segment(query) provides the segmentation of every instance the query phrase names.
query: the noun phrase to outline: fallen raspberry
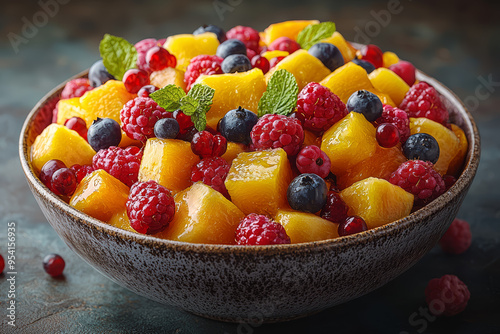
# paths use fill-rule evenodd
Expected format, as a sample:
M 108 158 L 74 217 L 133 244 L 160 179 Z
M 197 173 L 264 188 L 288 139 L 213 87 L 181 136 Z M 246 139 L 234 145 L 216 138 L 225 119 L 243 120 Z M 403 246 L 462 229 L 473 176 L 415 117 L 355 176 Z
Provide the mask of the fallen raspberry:
M 283 148 L 288 155 L 291 156 L 296 155 L 299 151 L 304 139 L 304 133 L 301 125 L 298 119 L 277 114 L 266 114 L 260 118 L 253 128 L 250 134 L 253 145 L 257 150 L 261 150 L 279 148 Z
M 107 149 L 103 149 L 96 153 L 93 158 L 93 165 L 94 170 L 100 169 L 104 170 L 130 187 L 138 180 L 139 169 L 142 157 L 142 151 L 137 147 L 131 146 L 124 149 L 113 146 Z
M 286 244 L 292 243 L 283 226 L 267 217 L 263 215 L 252 213 L 243 218 L 239 224 L 236 231 L 236 241 L 238 245 L 263 245 Z
M 454 275 L 445 275 L 440 278 L 435 278 L 430 280 L 425 290 L 426 299 L 430 312 L 435 315 L 453 316 L 461 312 L 465 309 L 470 298 L 470 293 L 467 287 L 459 278 Z
M 184 81 L 186 85 L 186 89 L 189 90 L 200 75 L 222 74 L 221 64 L 223 60 L 221 57 L 208 55 L 200 55 L 191 59 L 190 63 L 188 66 L 184 75 Z
M 92 90 L 93 88 L 90 84 L 89 79 L 85 78 L 77 78 L 79 79 L 74 79 L 68 82 L 65 86 L 61 93 L 61 99 L 67 99 L 79 97 L 83 96 L 86 92 Z
M 220 157 L 216 156 L 202 159 L 197 165 L 193 166 L 191 173 L 191 181 L 194 183 L 200 181 L 218 191 L 222 194 L 227 198 L 229 197 L 228 192 L 224 183 L 227 176 L 229 172 L 230 166 L 228 162 Z
M 407 114 L 404 110 L 388 105 L 384 105 L 383 110 L 382 116 L 376 119 L 375 124 L 378 125 L 385 123 L 390 123 L 396 126 L 399 132 L 400 142 L 403 143 L 407 140 L 410 135 L 409 119 Z
M 409 117 L 425 117 L 442 124 L 446 126 L 449 116 L 448 112 L 441 101 L 439 95 L 433 86 L 430 85 L 426 82 L 422 81 L 412 86 L 405 96 L 399 107 L 401 109 L 405 110 Z
M 453 254 L 459 254 L 463 253 L 470 247 L 472 238 L 469 224 L 465 221 L 460 219 L 454 219 L 450 226 L 439 242 L 442 248 L 446 253 Z
M 227 39 L 237 39 L 241 41 L 245 44 L 247 48 L 252 50 L 257 51 L 259 47 L 260 36 L 258 31 L 250 27 L 242 26 L 236 26 L 228 31 L 226 34 Z

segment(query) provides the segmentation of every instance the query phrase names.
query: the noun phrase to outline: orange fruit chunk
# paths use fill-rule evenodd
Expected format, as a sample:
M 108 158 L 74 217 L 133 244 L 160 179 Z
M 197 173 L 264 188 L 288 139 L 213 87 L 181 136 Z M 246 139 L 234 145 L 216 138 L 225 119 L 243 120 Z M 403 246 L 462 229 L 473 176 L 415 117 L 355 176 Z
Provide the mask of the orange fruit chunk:
M 267 45 L 271 43 L 276 39 L 280 37 L 287 37 L 293 40 L 297 40 L 297 35 L 306 27 L 312 24 L 316 24 L 321 23 L 317 20 L 291 20 L 272 24 L 266 28 L 261 36 L 262 41 Z
M 197 35 L 187 34 L 179 34 L 168 37 L 163 47 L 176 57 L 177 63 L 176 68 L 180 70 L 185 71 L 192 58 L 199 55 L 215 55 L 219 44 L 216 34 L 209 32 L 208 32 Z
M 150 83 L 158 88 L 162 88 L 170 84 L 173 84 L 185 90 L 186 90 L 186 86 L 184 80 L 184 71 L 180 70 L 176 68 L 169 67 L 162 70 L 152 72 L 150 76 Z
M 410 118 L 410 131 L 412 135 L 418 133 L 426 133 L 435 138 L 439 145 L 440 150 L 439 159 L 434 165 L 434 169 L 442 175 L 445 175 L 451 162 L 456 155 L 460 148 L 460 141 L 453 131 L 450 130 L 441 124 L 426 118 L 421 118 Z
M 122 135 L 121 139 L 122 138 L 118 146 L 124 148 L 129 146 L 133 146 L 142 147 L 142 143 L 139 141 L 131 138 L 126 135 L 126 134 L 122 129 L 121 133 Z
M 397 106 L 390 97 L 389 95 L 381 92 L 376 89 L 375 89 L 368 90 L 376 95 L 377 95 L 383 104 L 385 104 L 389 105 L 393 107 L 397 107 Z
M 170 190 L 174 194 L 185 189 L 191 185 L 190 177 L 192 167 L 200 161 L 199 157 L 192 152 L 190 143 L 185 141 L 174 139 L 166 139 L 150 138 L 146 143 L 139 171 L 139 181 L 144 181 L 153 180 Z
M 401 103 L 404 98 L 410 87 L 402 78 L 392 71 L 386 68 L 381 67 L 375 70 L 369 74 L 369 78 L 373 86 L 379 91 L 388 95 L 396 105 L 402 104 Z
M 384 225 L 409 215 L 413 206 L 414 196 L 401 188 L 385 180 L 371 177 L 355 183 L 349 187 L 341 191 L 340 195 L 349 208 L 348 214 L 362 217 L 365 221 L 369 229 Z
M 76 209 L 86 214 L 102 221 L 107 222 L 116 214 L 122 212 L 128 198 L 129 189 L 126 185 L 103 170 L 99 169 L 86 176 L 80 183 L 71 198 L 69 204 Z
M 57 115 L 57 123 L 63 125 L 67 119 L 74 117 L 79 117 L 85 120 L 86 115 L 86 111 L 81 107 L 80 99 L 78 96 L 77 98 L 65 99 L 59 100 L 57 107 L 58 110 Z M 89 126 L 86 120 L 87 127 Z
M 338 48 L 342 55 L 345 63 L 349 62 L 349 61 L 353 60 L 356 54 L 350 47 L 349 44 L 344 38 L 338 31 L 335 31 L 331 37 L 322 40 L 321 42 L 324 43 L 329 43 L 334 45 Z
M 393 52 L 387 51 L 383 53 L 383 65 L 386 69 L 387 68 L 392 65 L 397 63 L 400 61 L 399 57 Z
M 323 134 L 321 148 L 331 160 L 331 170 L 334 174 L 341 173 L 372 156 L 376 151 L 378 144 L 375 137 L 376 131 L 374 127 L 361 113 L 351 112 L 342 119 L 331 127 Z
M 349 97 L 355 92 L 362 89 L 372 91 L 374 88 L 369 79 L 366 71 L 362 67 L 351 62 L 350 62 L 338 68 L 333 72 L 322 80 L 320 84 L 327 87 L 345 103 L 346 103 Z
M 113 215 L 108 222 L 110 225 L 129 231 L 138 233 L 130 226 L 130 223 L 127 212 L 126 208 L 119 212 L 118 212 L 114 214 Z
M 229 172 L 225 182 L 226 187 L 234 204 L 246 214 L 254 213 L 261 214 L 274 215 L 278 209 L 287 206 L 287 199 L 286 194 L 288 186 L 292 178 L 292 171 L 286 153 L 282 148 L 277 149 L 252 152 L 244 152 L 239 154 L 233 161 Z
M 212 106 L 206 115 L 207 119 L 207 125 L 216 130 L 218 122 L 229 110 L 238 108 L 240 106 L 253 112 L 257 113 L 259 100 L 267 87 L 263 73 L 260 69 L 256 68 L 246 72 L 229 74 L 209 75 L 202 75 L 197 79 L 196 83 L 206 84 L 215 90 Z
M 92 163 L 92 159 L 96 152 L 92 148 L 85 139 L 80 136 L 77 132 L 69 129 L 65 126 L 54 123 L 44 129 L 42 133 L 37 136 L 31 148 L 31 162 L 34 169 L 38 174 L 46 162 L 53 159 L 61 160 L 68 168 L 75 164 L 83 165 Z
M 279 57 L 285 57 L 289 55 L 289 52 L 280 50 L 275 50 L 271 51 L 267 51 L 262 54 L 262 57 L 266 58 L 269 61 L 274 58 Z
M 318 82 L 322 80 L 331 73 L 329 69 L 323 65 L 321 61 L 304 50 L 300 49 L 286 57 L 266 74 L 266 80 L 269 81 L 273 73 L 278 70 L 284 69 L 293 74 L 297 82 L 300 92 L 309 82 Z
M 221 193 L 202 183 L 198 182 L 183 191 L 176 194 L 174 198 L 176 205 L 176 211 L 173 219 L 165 230 L 152 236 L 160 238 L 195 243 L 218 244 L 235 244 L 235 237 L 236 229 L 240 221 L 245 215 L 230 201 L 224 197 Z
M 454 124 L 451 124 L 451 128 L 453 132 L 459 140 L 459 148 L 456 154 L 450 163 L 446 174 L 457 176 L 459 176 L 463 166 L 468 149 L 468 141 L 466 136 L 463 130 L 458 126 Z
M 246 151 L 246 147 L 244 144 L 240 143 L 231 142 L 227 142 L 227 149 L 225 153 L 221 156 L 224 159 L 230 164 L 231 164 L 233 160 L 237 157 L 239 153 L 244 152 Z
M 322 136 L 318 136 L 318 135 L 308 130 L 304 130 L 304 141 L 302 147 L 313 145 L 315 145 L 319 147 L 321 146 L 322 138 Z
M 290 238 L 292 243 L 297 243 L 310 242 L 336 238 L 338 237 L 338 225 L 322 218 L 314 214 L 296 211 L 289 209 L 285 210 L 281 209 L 277 213 L 273 219 L 284 227 L 287 234 Z

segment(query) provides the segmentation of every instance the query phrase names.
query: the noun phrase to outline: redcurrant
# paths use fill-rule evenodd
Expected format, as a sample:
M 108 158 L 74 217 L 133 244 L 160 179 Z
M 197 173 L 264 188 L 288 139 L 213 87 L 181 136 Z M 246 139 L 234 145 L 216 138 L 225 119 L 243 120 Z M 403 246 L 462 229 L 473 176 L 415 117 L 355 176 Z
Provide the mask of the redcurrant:
M 361 58 L 360 59 L 368 61 L 373 64 L 376 68 L 383 67 L 383 53 L 379 47 L 375 45 L 371 44 L 363 46 L 360 50 L 360 51 Z
M 382 123 L 377 127 L 376 132 L 376 139 L 379 145 L 385 148 L 390 148 L 396 146 L 400 141 L 400 137 L 398 129 L 394 124 L 390 123 Z
M 81 137 L 83 137 L 86 141 L 87 139 L 87 130 L 86 123 L 82 118 L 78 117 L 73 117 L 71 118 L 66 120 L 64 124 L 66 127 L 79 133 Z
M 76 188 L 77 184 L 77 179 L 75 173 L 72 169 L 68 168 L 61 168 L 54 172 L 52 176 L 52 180 L 51 182 L 53 190 L 58 194 L 66 196 L 71 196 L 74 192 Z
M 146 61 L 151 71 L 159 71 L 164 69 L 168 67 L 175 67 L 177 63 L 175 56 L 170 54 L 167 50 L 162 47 L 155 46 L 147 51 L 146 56 Z
M 156 86 L 152 85 L 146 85 L 142 87 L 141 87 L 137 94 L 138 97 L 149 97 L 149 95 L 159 89 Z
M 252 58 L 251 59 L 251 63 L 253 68 L 257 68 L 261 69 L 264 74 L 268 72 L 270 68 L 270 64 L 267 58 L 263 57 L 259 55 L 257 55 Z
M 66 166 L 62 161 L 55 159 L 46 162 L 41 169 L 39 177 L 43 184 L 44 184 L 52 191 L 53 191 L 52 182 L 53 173 L 62 168 L 66 168 Z
M 44 269 L 50 276 L 55 277 L 61 276 L 65 267 L 65 262 L 63 258 L 59 255 L 57 254 L 50 254 L 45 257 L 43 261 L 43 265 Z
M 126 71 L 123 77 L 123 82 L 128 92 L 135 94 L 140 90 L 140 88 L 150 83 L 149 75 L 146 71 L 138 69 L 131 69 Z
M 360 217 L 358 216 L 350 216 L 343 222 L 339 224 L 338 228 L 338 232 L 339 236 L 344 236 L 353 234 L 365 231 L 368 229 L 366 224 L 364 220 Z

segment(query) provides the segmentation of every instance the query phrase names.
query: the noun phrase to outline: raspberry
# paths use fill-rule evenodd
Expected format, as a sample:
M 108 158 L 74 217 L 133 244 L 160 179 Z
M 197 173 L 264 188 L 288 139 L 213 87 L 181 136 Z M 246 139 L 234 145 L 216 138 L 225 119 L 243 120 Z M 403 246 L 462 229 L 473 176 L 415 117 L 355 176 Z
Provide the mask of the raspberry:
M 388 105 L 383 105 L 383 111 L 382 116 L 376 119 L 375 124 L 378 125 L 385 123 L 390 123 L 396 126 L 399 132 L 400 140 L 402 144 L 407 140 L 410 135 L 409 119 L 407 114 L 404 110 Z
M 184 81 L 186 85 L 186 89 L 189 90 L 200 75 L 205 74 L 203 75 L 222 74 L 221 66 L 223 58 L 213 55 L 200 55 L 193 58 L 188 66 L 184 75 Z
M 257 51 L 259 47 L 260 36 L 258 31 L 250 27 L 242 26 L 237 26 L 227 31 L 226 35 L 227 39 L 237 39 L 243 42 L 247 48 L 252 50 Z
M 191 174 L 191 181 L 194 183 L 200 181 L 218 191 L 222 194 L 227 198 L 229 197 L 228 192 L 226 188 L 224 183 L 227 176 L 229 172 L 230 166 L 227 161 L 220 157 L 209 157 L 203 159 L 196 165 L 192 167 Z
M 459 254 L 463 253 L 470 247 L 471 243 L 471 233 L 469 224 L 464 220 L 458 219 L 454 219 L 450 226 L 439 242 L 440 245 L 445 252 L 451 254 Z
M 85 177 L 91 173 L 95 170 L 93 166 L 91 165 L 80 165 L 76 164 L 70 167 L 74 172 L 76 176 L 77 183 L 80 183 L 84 177 Z
M 283 226 L 267 217 L 263 215 L 252 213 L 242 219 L 237 228 L 236 233 L 236 241 L 238 245 L 263 245 L 286 244 L 292 243 Z
M 83 96 L 85 92 L 92 90 L 93 88 L 90 84 L 89 79 L 85 78 L 77 78 L 79 79 L 74 79 L 68 82 L 61 93 L 61 99 L 66 99 L 79 97 Z
M 258 150 L 272 149 L 282 147 L 289 156 L 296 155 L 299 151 L 304 139 L 304 133 L 299 120 L 279 114 L 266 114 L 258 120 L 250 133 L 253 145 Z
M 290 54 L 302 48 L 301 47 L 296 41 L 295 41 L 287 37 L 280 37 L 276 39 L 267 47 L 269 51 L 277 50 L 286 51 Z
M 465 309 L 470 298 L 470 293 L 466 285 L 455 275 L 445 275 L 440 278 L 435 278 L 430 280 L 425 290 L 426 301 L 429 306 L 430 312 L 435 315 L 453 316 L 461 312 Z
M 298 95 L 297 106 L 297 118 L 299 118 L 304 125 L 305 129 L 317 132 L 325 131 L 342 118 L 347 115 L 348 112 L 346 107 L 339 97 L 332 93 L 328 88 L 321 85 L 319 83 L 311 82 L 304 87 Z
M 327 200 L 321 212 L 321 217 L 334 223 L 338 223 L 339 224 L 344 222 L 347 218 L 348 207 L 345 203 L 340 196 L 339 192 L 334 191 L 330 190 L 327 194 Z
M 405 61 L 400 61 L 397 63 L 389 66 L 390 71 L 391 70 L 399 76 L 410 86 L 411 86 L 415 83 L 416 77 L 416 70 L 412 63 Z
M 155 101 L 148 97 L 137 97 L 126 103 L 120 112 L 120 118 L 123 131 L 131 138 L 144 142 L 149 138 L 154 137 L 154 125 L 159 119 L 172 117 L 171 113 L 166 111 L 155 102 Z
M 296 165 L 300 173 L 313 173 L 323 178 L 327 177 L 330 171 L 331 163 L 329 157 L 317 146 L 313 145 L 309 145 L 301 149 L 296 159 Z
M 148 234 L 153 234 L 161 231 L 165 229 L 173 218 L 175 213 L 175 203 L 170 191 L 166 188 L 152 180 L 145 182 L 137 182 L 131 187 L 129 196 L 126 205 L 131 227 L 139 233 Z
M 191 143 L 191 148 L 194 153 L 204 158 L 215 156 L 222 156 L 226 152 L 227 148 L 227 142 L 226 138 L 221 135 L 215 135 L 207 131 L 200 131 L 195 134 Z
M 424 205 L 435 199 L 445 191 L 445 184 L 440 174 L 434 170 L 432 163 L 420 160 L 410 160 L 401 164 L 396 171 L 392 173 L 389 180 L 392 184 L 396 185 L 411 193 L 415 196 L 415 205 Z
M 134 45 L 137 51 L 137 61 L 136 63 L 138 68 L 144 70 L 150 73 L 150 69 L 147 63 L 146 58 L 147 51 L 153 47 L 159 45 L 157 46 L 162 46 L 157 40 L 152 38 L 147 38 L 149 39 L 145 39 L 138 42 Z
M 143 152 L 137 147 L 131 146 L 124 149 L 113 146 L 107 149 L 101 150 L 94 155 L 93 160 L 93 166 L 94 170 L 100 169 L 104 170 L 130 187 L 138 180 L 138 174 Z
M 441 101 L 439 96 L 435 88 L 427 83 L 422 81 L 412 86 L 405 96 L 399 107 L 400 108 L 406 111 L 409 117 L 425 117 L 442 124 L 446 126 L 449 116 L 448 112 Z

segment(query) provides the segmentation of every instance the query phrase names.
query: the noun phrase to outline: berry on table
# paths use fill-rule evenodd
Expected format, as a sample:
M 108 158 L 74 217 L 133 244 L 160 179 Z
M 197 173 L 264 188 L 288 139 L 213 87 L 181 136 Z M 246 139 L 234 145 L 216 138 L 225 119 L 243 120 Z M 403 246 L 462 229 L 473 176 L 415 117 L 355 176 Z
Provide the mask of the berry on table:
M 202 159 L 199 163 L 192 167 L 191 174 L 191 181 L 194 183 L 200 181 L 216 190 L 222 194 L 227 198 L 229 197 L 228 192 L 224 183 L 230 169 L 230 165 L 227 161 L 220 157 L 216 156 L 208 157 Z
M 344 236 L 362 232 L 368 230 L 366 223 L 361 217 L 357 216 L 350 216 L 345 219 L 345 221 L 340 223 L 338 227 L 338 232 L 339 236 Z
M 175 203 L 170 191 L 166 188 L 152 180 L 145 182 L 136 182 L 130 189 L 130 193 L 126 205 L 131 227 L 138 232 L 144 234 L 153 234 L 161 231 L 165 229 L 173 218 L 175 213 Z
M 208 55 L 200 55 L 191 59 L 189 64 L 184 75 L 184 81 L 186 85 L 186 88 L 188 91 L 200 75 L 223 74 L 221 67 L 223 58 L 215 55 L 212 56 Z
M 298 119 L 277 114 L 266 114 L 260 118 L 253 128 L 250 134 L 255 149 L 260 150 L 279 148 L 282 147 L 289 156 L 293 156 L 298 153 L 304 140 L 304 134 L 302 126 Z
M 383 123 L 378 125 L 376 129 L 376 140 L 380 146 L 386 148 L 390 148 L 396 146 L 400 141 L 400 137 L 398 129 L 394 124 L 390 123 Z
M 150 83 L 149 75 L 146 71 L 138 69 L 130 69 L 125 72 L 123 78 L 123 82 L 126 88 L 129 93 L 135 94 L 144 86 Z
M 166 139 L 172 139 L 176 138 L 179 133 L 180 129 L 179 124 L 174 118 L 164 118 L 157 121 L 154 126 L 154 133 L 157 138 Z
M 458 219 L 454 219 L 450 226 L 446 232 L 442 237 L 439 242 L 440 245 L 444 252 L 451 254 L 460 254 L 465 252 L 470 247 L 472 238 L 469 224 L 464 220 Z
M 331 71 L 333 71 L 338 68 L 344 65 L 344 60 L 342 55 L 339 49 L 335 45 L 328 43 L 315 43 L 308 51 L 308 53 L 314 56 L 318 59 Z
M 97 61 L 90 67 L 88 76 L 91 86 L 95 88 L 100 86 L 106 82 L 110 80 L 115 80 L 115 77 L 109 73 L 103 63 L 102 59 Z
M 403 143 L 407 140 L 410 135 L 410 131 L 409 120 L 407 113 L 403 110 L 389 105 L 384 105 L 383 108 L 382 116 L 376 119 L 375 124 L 378 125 L 385 123 L 390 123 L 396 126 L 398 130 L 400 138 L 400 142 Z
M 245 57 L 247 53 L 247 49 L 245 44 L 241 41 L 237 39 L 229 39 L 219 45 L 217 49 L 216 54 L 218 57 L 225 58 L 231 55 L 238 54 L 245 55 Z
M 282 225 L 263 215 L 252 213 L 242 219 L 236 230 L 236 243 L 239 245 L 265 245 L 288 244 L 292 243 L 290 239 Z
M 87 130 L 86 123 L 82 118 L 78 117 L 72 117 L 68 119 L 67 119 L 64 124 L 66 127 L 79 133 L 81 137 L 83 137 L 86 141 L 87 139 Z
M 321 212 L 321 217 L 334 223 L 338 223 L 339 224 L 345 222 L 348 216 L 348 207 L 345 203 L 340 196 L 338 191 L 329 190 L 327 194 L 327 199 L 325 204 Z
M 159 46 L 155 46 L 147 51 L 146 56 L 146 61 L 148 66 L 151 71 L 159 71 L 169 67 L 175 68 L 176 64 L 177 64 L 176 57 L 168 52 L 165 48 Z
M 238 109 L 233 109 L 226 113 L 220 121 L 219 124 L 219 130 L 222 135 L 229 141 L 238 143 L 242 143 L 246 145 L 250 144 L 252 140 L 250 134 L 254 126 L 258 121 L 259 119 L 257 115 L 251 111 L 240 107 L 236 108 Z
M 242 26 L 237 26 L 230 29 L 226 34 L 227 39 L 237 39 L 243 42 L 246 46 L 246 48 L 257 51 L 259 47 L 260 36 L 258 31 L 250 27 Z
M 329 157 L 318 146 L 314 145 L 310 145 L 301 149 L 296 158 L 296 165 L 300 173 L 312 173 L 317 175 L 322 178 L 326 178 L 330 171 L 331 163 Z
M 358 90 L 350 96 L 346 104 L 347 109 L 349 112 L 354 111 L 363 114 L 367 120 L 371 122 L 382 116 L 383 112 L 383 105 L 378 96 L 366 90 Z
M 464 311 L 470 298 L 470 293 L 466 285 L 455 275 L 444 275 L 444 276 L 430 280 L 425 290 L 426 303 L 428 304 L 430 312 L 435 315 L 452 316 Z
M 219 43 L 223 43 L 227 38 L 226 39 L 226 34 L 223 29 L 215 25 L 202 25 L 193 32 L 193 35 L 198 35 L 207 32 L 211 32 L 216 34 L 218 39 Z
M 353 63 L 358 65 L 365 69 L 368 75 L 369 74 L 376 69 L 374 65 L 370 62 L 365 60 L 359 59 L 353 59 L 352 61 Z
M 150 94 L 158 90 L 158 89 L 156 86 L 152 85 L 146 85 L 142 87 L 141 87 L 137 94 L 138 97 L 149 97 Z
M 77 179 L 75 174 L 73 170 L 69 168 L 61 168 L 54 172 L 52 176 L 52 182 L 51 180 L 52 187 L 55 193 L 59 195 L 68 196 L 72 195 L 76 189 L 77 185 Z
M 88 142 L 93 149 L 97 152 L 102 149 L 105 149 L 111 146 L 118 146 L 121 140 L 121 135 L 122 137 L 120 126 L 116 121 L 110 118 L 97 118 L 92 124 L 89 128 L 87 132 L 87 136 Z
M 100 169 L 104 170 L 130 187 L 138 180 L 138 175 L 142 156 L 142 152 L 140 148 L 134 146 L 130 146 L 124 149 L 113 146 L 96 153 L 93 158 L 93 166 L 94 170 Z
M 62 161 L 55 159 L 54 159 L 47 161 L 42 167 L 39 176 L 40 181 L 48 188 L 52 191 L 54 192 L 52 185 L 52 177 L 55 172 L 60 169 L 65 168 L 66 168 L 66 165 Z
M 2 274 L 5 267 L 5 262 L 3 257 L 0 253 L 0 274 Z
M 438 161 L 440 154 L 440 148 L 438 143 L 435 138 L 430 135 L 426 133 L 417 133 L 410 136 L 406 141 L 403 146 L 403 152 L 408 160 L 417 159 L 427 161 L 429 161 L 434 164 Z
M 65 266 L 65 262 L 63 258 L 59 255 L 57 254 L 48 254 L 43 260 L 43 267 L 46 273 L 53 277 L 56 277 L 61 276 L 64 270 Z
M 83 96 L 86 92 L 92 90 L 93 88 L 90 84 L 90 83 L 89 79 L 85 78 L 77 78 L 79 79 L 74 79 L 69 81 L 65 86 L 61 93 L 61 99 L 66 99 L 79 97 Z
M 412 63 L 411 63 L 407 61 L 399 61 L 399 62 L 388 67 L 391 70 L 403 79 L 410 87 L 415 83 L 416 77 L 416 70 Z
M 251 64 L 253 68 L 260 68 L 265 75 L 269 70 L 270 68 L 270 64 L 268 59 L 259 55 L 257 55 L 252 58 L 251 59 Z
M 315 174 L 307 173 L 295 177 L 289 185 L 287 191 L 287 199 L 291 208 L 295 210 L 313 213 L 320 211 L 324 206 L 326 202 L 328 189 L 326 183 L 323 178 Z
M 250 61 L 246 55 L 237 54 L 233 54 L 226 57 L 223 61 L 221 65 L 221 68 L 224 73 L 229 73 L 244 72 L 248 71 L 252 69 L 252 66 Z
M 76 164 L 70 167 L 70 169 L 72 169 L 74 171 L 76 178 L 77 183 L 80 183 L 84 177 L 85 177 L 90 174 L 94 171 L 94 169 L 92 165 L 80 165 Z
M 383 67 L 383 53 L 379 47 L 375 45 L 371 44 L 362 47 L 359 51 L 359 53 L 361 57 L 360 59 L 365 60 L 373 64 L 376 68 Z
M 272 58 L 269 62 L 270 64 L 270 68 L 273 68 L 274 67 L 286 57 L 283 56 L 278 56 L 280 57 L 276 57 Z
M 400 108 L 406 111 L 409 117 L 425 117 L 446 126 L 449 118 L 449 113 L 441 101 L 439 95 L 434 87 L 423 81 L 410 87 L 399 107 Z
M 221 135 L 215 135 L 207 131 L 200 131 L 195 134 L 191 142 L 191 148 L 193 152 L 203 158 L 214 156 L 222 156 L 226 152 L 227 146 L 227 142 L 226 138 Z
M 125 104 L 120 112 L 120 119 L 122 123 L 122 129 L 130 138 L 144 142 L 149 138 L 154 137 L 154 124 L 160 119 L 173 117 L 171 113 L 166 111 L 161 107 L 151 98 L 137 97 Z
M 286 51 L 290 54 L 302 48 L 301 47 L 296 41 L 295 41 L 287 37 L 280 37 L 276 39 L 268 46 L 268 50 L 271 51 L 278 50 L 282 51 Z

